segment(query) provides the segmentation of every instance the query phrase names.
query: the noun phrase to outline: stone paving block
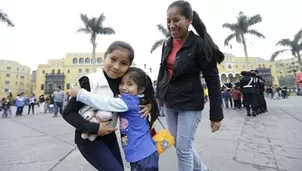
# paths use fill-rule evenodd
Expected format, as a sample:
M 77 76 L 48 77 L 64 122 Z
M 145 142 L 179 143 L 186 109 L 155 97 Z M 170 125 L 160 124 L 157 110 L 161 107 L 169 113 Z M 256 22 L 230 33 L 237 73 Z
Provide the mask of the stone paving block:
M 275 156 L 277 162 L 278 168 L 289 171 L 300 171 L 302 167 L 302 161 L 301 159 L 297 159 L 281 156 Z
M 23 163 L 9 164 L 5 164 L 1 163 L 0 171 L 48 171 L 52 166 L 56 164 L 56 161 L 48 161 L 46 162 L 41 162 Z
M 238 148 L 235 160 L 240 162 L 247 163 L 254 165 L 262 166 L 266 167 L 277 168 L 277 166 L 273 154 L 265 154 L 257 152 L 243 150 L 239 150 Z
M 214 139 L 225 140 L 238 141 L 240 137 L 241 133 L 241 131 L 234 131 L 224 130 L 220 130 L 222 131 L 218 132 L 214 138 Z
M 275 155 L 289 157 L 289 158 L 293 158 L 302 159 L 302 149 L 292 148 L 285 147 L 281 146 L 273 146 L 272 148 Z
M 22 162 L 26 163 L 31 162 L 41 162 L 50 161 L 55 160 L 53 161 L 58 161 L 70 152 L 70 151 L 75 148 L 65 143 L 61 143 L 59 144 L 38 144 L 35 146 L 17 146 L 13 148 L 1 148 L 1 152 L 2 152 L 7 155 L 1 157 L 0 159 L 1 163 L 12 164 Z
M 55 167 L 54 168 L 52 171 L 82 171 L 86 169 L 89 164 L 84 158 L 78 150 L 74 150 L 61 162 Z
M 266 167 L 253 164 L 238 162 L 236 162 L 232 164 L 231 169 L 230 171 L 280 171 L 279 169 Z
M 202 151 L 203 156 L 211 156 L 214 154 L 219 154 L 220 159 L 221 158 L 224 158 L 232 160 L 235 156 L 236 154 L 236 150 L 238 143 L 237 141 L 221 140 L 214 139 L 209 146 Z
M 239 141 L 244 142 L 242 143 L 255 144 L 270 145 L 270 144 L 267 138 L 262 138 L 250 136 L 243 134 L 245 135 L 242 135 L 239 139 Z
M 272 154 L 271 146 L 270 145 L 258 144 L 256 142 L 250 143 L 240 142 L 240 140 L 238 144 L 238 148 L 239 150 L 250 151 L 257 152 L 267 154 Z

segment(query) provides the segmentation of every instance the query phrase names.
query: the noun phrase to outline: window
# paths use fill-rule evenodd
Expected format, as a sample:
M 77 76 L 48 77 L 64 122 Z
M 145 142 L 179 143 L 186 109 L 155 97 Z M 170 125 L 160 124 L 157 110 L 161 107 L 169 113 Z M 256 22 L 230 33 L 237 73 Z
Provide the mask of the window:
M 81 73 L 82 73 L 82 69 L 79 69 L 78 72 Z
M 18 82 L 16 80 L 15 85 L 18 85 Z
M 67 73 L 70 73 L 70 70 L 68 69 Z
M 87 67 L 85 70 L 86 73 L 89 73 L 89 69 Z
M 78 64 L 78 59 L 76 58 L 73 59 L 73 64 Z
M 70 89 L 70 83 L 67 83 L 66 88 L 67 90 Z
M 22 79 L 24 79 L 24 76 L 19 77 Z
M 228 69 L 232 69 L 232 65 L 229 64 L 228 67 Z
M 90 58 L 86 58 L 85 60 L 85 64 L 90 64 Z
M 9 92 L 9 90 L 10 89 L 6 88 L 5 87 L 4 92 Z
M 41 84 L 41 90 L 44 90 L 44 84 Z
M 10 77 L 10 74 L 6 74 L 6 77 Z
M 5 84 L 10 84 L 10 81 L 5 81 Z
M 59 70 L 58 68 L 57 73 L 60 74 L 60 69 Z
M 45 74 L 45 71 L 43 69 L 42 74 Z
M 84 64 L 84 59 L 82 58 L 79 59 L 79 64 Z
M 5 69 L 10 70 L 11 70 L 11 67 L 9 66 Z
M 102 58 L 98 57 L 100 58 L 97 58 L 97 62 L 98 64 L 102 63 Z

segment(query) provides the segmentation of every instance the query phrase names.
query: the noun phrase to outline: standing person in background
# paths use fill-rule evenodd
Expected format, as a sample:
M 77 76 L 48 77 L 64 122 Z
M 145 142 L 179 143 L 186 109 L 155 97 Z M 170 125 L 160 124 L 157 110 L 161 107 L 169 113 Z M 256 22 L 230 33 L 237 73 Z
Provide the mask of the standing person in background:
M 54 91 L 51 97 L 53 98 L 54 104 L 54 116 L 52 117 L 57 117 L 57 113 L 60 112 L 61 115 L 63 112 L 63 104 L 65 95 L 64 91 L 62 91 L 60 86 L 58 86 L 55 92 Z
M 43 93 L 39 98 L 39 112 L 42 113 L 44 112 L 45 108 L 45 98 Z
M 298 85 L 298 95 L 302 96 L 302 66 L 300 66 L 300 72 L 296 74 L 296 81 Z
M 23 92 L 19 94 L 14 101 L 15 104 L 17 108 L 16 112 L 16 116 L 22 116 L 24 106 L 26 103 L 26 97 L 25 99 L 24 94 Z
M 34 94 L 32 94 L 28 99 L 28 116 L 30 114 L 31 108 L 32 110 L 32 114 L 34 114 L 34 109 L 36 102 L 36 98 Z
M 8 99 L 9 106 L 7 110 L 7 111 L 9 114 L 10 117 L 12 113 L 12 112 L 11 108 L 12 110 L 11 106 L 12 106 L 14 101 L 13 96 L 11 92 L 10 91 L 8 96 L 7 97 L 7 101 Z
M 222 62 L 224 58 L 224 54 L 220 51 L 208 33 L 204 24 L 201 20 L 196 12 L 192 10 L 191 5 L 186 1 L 181 0 L 172 2 L 167 10 L 167 26 L 171 35 L 163 45 L 162 54 L 158 79 L 157 97 L 165 103 L 165 114 L 169 130 L 175 138 L 175 143 L 178 160 L 178 171 L 208 171 L 207 167 L 203 164 L 193 145 L 196 130 L 201 119 L 202 111 L 204 108 L 204 91 L 201 83 L 200 76 L 201 71 L 207 84 L 210 100 L 210 116 L 212 132 L 218 131 L 220 127 L 220 123 L 223 118 L 222 101 L 220 91 L 220 81 L 218 73 L 217 64 Z M 192 23 L 198 35 L 188 29 Z

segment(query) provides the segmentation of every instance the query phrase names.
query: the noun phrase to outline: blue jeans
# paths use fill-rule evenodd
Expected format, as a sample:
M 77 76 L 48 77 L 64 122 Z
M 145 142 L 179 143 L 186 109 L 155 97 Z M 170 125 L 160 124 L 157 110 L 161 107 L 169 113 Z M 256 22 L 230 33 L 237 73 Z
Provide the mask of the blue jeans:
M 92 142 L 83 144 L 82 145 L 78 145 L 78 148 L 81 153 L 86 160 L 99 171 L 124 171 L 122 158 L 117 140 L 116 135 L 107 135 L 108 138 L 103 137 L 105 138 L 102 140 L 96 140 Z
M 158 171 L 159 169 L 159 156 L 157 151 L 154 152 L 154 153 L 147 157 L 139 161 L 134 163 L 130 163 L 131 167 L 131 171 Z
M 195 137 L 195 133 L 199 123 L 201 119 L 202 111 L 185 111 L 172 109 L 166 107 L 165 112 L 168 128 L 170 132 L 175 138 L 175 144 L 178 160 L 178 171 L 206 171 L 207 167 L 204 165 L 195 149 L 193 147 L 193 142 Z
M 62 114 L 63 108 L 63 102 L 54 102 L 54 115 L 56 116 L 59 110 L 60 114 Z

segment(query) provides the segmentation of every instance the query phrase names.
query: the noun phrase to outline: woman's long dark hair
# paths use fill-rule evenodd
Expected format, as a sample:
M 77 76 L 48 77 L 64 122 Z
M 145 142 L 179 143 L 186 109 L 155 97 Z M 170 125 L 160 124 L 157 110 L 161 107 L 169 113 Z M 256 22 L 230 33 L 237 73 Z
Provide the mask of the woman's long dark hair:
M 152 126 L 154 122 L 155 122 L 159 115 L 159 110 L 156 99 L 154 93 L 153 87 L 151 79 L 142 69 L 138 68 L 130 67 L 127 74 L 131 74 L 130 75 L 135 83 L 137 84 L 138 90 L 143 89 L 144 89 L 144 94 L 143 92 L 144 97 L 141 100 L 141 104 L 146 104 L 151 103 L 152 107 L 151 114 L 150 126 Z
M 205 25 L 200 18 L 197 12 L 192 10 L 192 8 L 189 2 L 181 0 L 177 0 L 170 4 L 170 6 L 168 8 L 176 7 L 180 9 L 183 16 L 187 18 L 185 19 L 192 19 L 192 25 L 201 38 L 203 38 L 204 42 L 204 51 L 207 59 L 214 62 L 221 63 L 224 59 L 224 55 L 219 49 L 217 45 L 216 45 L 211 37 L 208 33 Z

